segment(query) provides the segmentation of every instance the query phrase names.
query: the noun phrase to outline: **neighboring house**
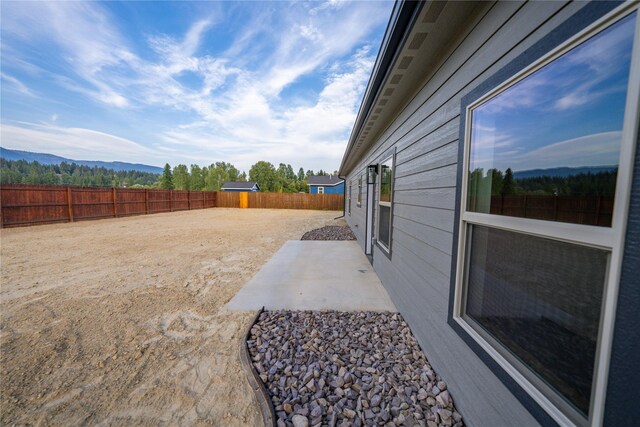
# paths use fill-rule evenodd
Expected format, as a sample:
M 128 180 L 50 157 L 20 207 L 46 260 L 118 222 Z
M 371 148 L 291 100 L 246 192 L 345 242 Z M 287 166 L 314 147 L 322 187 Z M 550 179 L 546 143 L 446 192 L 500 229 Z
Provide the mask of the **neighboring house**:
M 637 150 L 640 90 L 640 45 L 639 2 L 397 2 L 338 172 L 359 192 L 346 219 L 397 307 L 410 325 L 435 370 L 444 378 L 468 426 L 592 425 L 637 425 L 640 421 L 640 154 Z
M 308 177 L 309 194 L 344 194 L 344 180 L 335 175 L 321 176 L 316 176 L 312 175 Z
M 261 191 L 257 182 L 225 182 L 221 188 L 222 191 L 227 192 L 256 192 Z

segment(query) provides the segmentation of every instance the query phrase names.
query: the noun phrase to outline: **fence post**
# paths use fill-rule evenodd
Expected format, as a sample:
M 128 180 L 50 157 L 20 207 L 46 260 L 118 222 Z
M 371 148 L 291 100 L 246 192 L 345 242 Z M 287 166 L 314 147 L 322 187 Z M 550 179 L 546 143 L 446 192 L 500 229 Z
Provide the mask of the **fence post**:
M 66 191 L 67 189 L 67 206 L 68 210 L 69 222 L 73 222 L 74 221 L 72 203 L 71 190 L 70 186 L 67 186 Z
M 3 219 L 4 215 L 4 211 L 2 208 L 2 188 L 0 188 L 0 228 L 3 228 L 4 224 L 4 220 Z
M 188 210 L 191 210 L 191 190 L 188 190 Z
M 145 213 L 148 214 L 149 214 L 149 210 L 148 195 L 148 189 L 145 189 Z
M 170 190 L 170 211 L 173 212 L 173 190 Z
M 114 187 L 112 188 L 113 204 L 113 216 L 116 217 L 117 217 L 116 197 L 116 188 Z

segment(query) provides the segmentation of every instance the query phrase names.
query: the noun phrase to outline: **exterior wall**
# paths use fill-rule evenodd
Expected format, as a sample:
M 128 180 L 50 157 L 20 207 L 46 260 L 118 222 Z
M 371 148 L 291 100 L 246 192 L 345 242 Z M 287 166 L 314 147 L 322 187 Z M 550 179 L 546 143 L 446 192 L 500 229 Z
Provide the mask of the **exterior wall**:
M 324 194 L 343 194 L 344 190 L 344 182 L 341 183 L 333 186 L 322 186 L 320 187 L 324 187 Z M 319 186 L 314 185 L 310 185 L 309 188 L 309 193 L 312 194 L 318 194 L 318 188 Z
M 352 203 L 351 214 L 346 215 L 345 217 L 363 251 L 365 250 L 366 217 L 367 197 L 367 179 L 366 169 L 360 166 L 347 177 L 347 180 L 352 187 Z M 362 201 L 361 206 L 357 206 L 358 179 L 361 174 L 362 176 Z
M 448 324 L 448 313 L 454 226 L 461 98 L 514 59 L 588 3 L 582 2 L 500 2 L 487 7 L 479 16 L 473 17 L 447 50 L 443 50 L 438 57 L 447 59 L 433 68 L 438 71 L 429 76 L 425 74 L 425 83 L 394 120 L 377 139 L 374 145 L 347 178 L 354 186 L 354 199 L 357 195 L 358 176 L 365 173 L 366 166 L 381 161 L 383 154 L 391 148 L 396 147 L 394 182 L 391 258 L 384 256 L 376 246 L 373 250 L 373 266 L 397 307 L 411 326 L 423 350 L 438 373 L 446 380 L 457 405 L 469 426 L 539 425 L 536 420 L 511 392 Z M 363 182 L 363 202 L 359 208 L 353 199 L 351 214 L 345 217 L 363 248 L 366 219 L 366 178 Z
M 630 207 L 628 213 L 625 247 L 616 312 L 615 327 L 608 383 L 604 426 L 611 426 L 636 425 L 640 417 L 640 389 L 638 385 L 640 381 L 640 350 L 640 312 L 637 305 L 640 300 L 640 287 L 637 282 L 640 274 L 640 209 L 640 130 L 639 128 L 636 138 L 636 147 L 634 171 L 631 192 Z

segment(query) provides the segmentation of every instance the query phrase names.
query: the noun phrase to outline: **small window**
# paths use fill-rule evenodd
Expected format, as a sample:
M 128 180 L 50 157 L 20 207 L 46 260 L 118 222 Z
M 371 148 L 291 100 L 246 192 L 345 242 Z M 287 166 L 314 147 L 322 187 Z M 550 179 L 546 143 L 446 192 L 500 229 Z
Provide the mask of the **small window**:
M 351 215 L 352 196 L 352 183 L 350 180 L 348 188 L 348 214 Z
M 319 186 L 318 189 L 318 194 L 324 194 L 324 188 L 323 186 Z
M 357 207 L 361 207 L 362 199 L 362 180 L 363 178 L 361 173 L 358 179 L 358 184 L 357 203 Z
M 378 209 L 377 234 L 377 242 L 384 251 L 388 254 L 390 253 L 391 243 L 392 219 L 393 183 L 393 178 L 394 160 L 392 155 L 382 162 L 379 167 L 379 186 Z
M 638 108 L 625 116 L 630 78 L 636 16 L 634 12 L 603 29 L 591 33 L 486 95 L 467 107 L 461 206 L 453 319 L 473 338 L 545 408 L 551 408 L 560 424 L 572 423 L 583 425 L 591 423 L 596 399 L 605 387 L 596 383 L 603 345 L 609 345 L 602 339 L 604 298 L 609 287 L 617 286 L 616 273 L 611 271 L 611 260 L 622 251 L 612 211 L 623 201 L 617 199 L 620 179 L 632 166 L 621 154 L 622 146 L 635 143 L 624 139 L 624 129 L 634 125 Z

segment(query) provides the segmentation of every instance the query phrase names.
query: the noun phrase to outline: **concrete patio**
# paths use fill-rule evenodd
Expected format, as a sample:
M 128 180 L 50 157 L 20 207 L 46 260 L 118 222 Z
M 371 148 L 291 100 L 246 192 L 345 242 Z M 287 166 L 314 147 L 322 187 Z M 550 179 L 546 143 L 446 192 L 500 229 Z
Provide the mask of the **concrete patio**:
M 380 281 L 358 244 L 354 241 L 287 241 L 251 280 L 244 285 L 240 290 L 226 305 L 226 309 L 239 311 L 256 310 L 264 307 L 268 310 L 284 309 L 288 310 L 397 311 Z

